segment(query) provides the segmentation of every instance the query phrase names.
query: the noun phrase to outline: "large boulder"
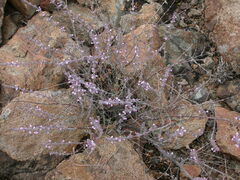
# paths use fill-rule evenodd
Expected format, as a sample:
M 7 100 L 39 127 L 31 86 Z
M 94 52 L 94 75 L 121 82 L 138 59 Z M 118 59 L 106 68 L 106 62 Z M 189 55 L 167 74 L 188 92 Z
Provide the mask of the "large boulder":
M 131 77 L 135 76 L 139 81 L 138 83 L 139 87 L 139 91 L 138 95 L 143 97 L 143 98 L 147 97 L 150 101 L 148 102 L 153 106 L 158 106 L 167 103 L 167 86 L 166 85 L 171 78 L 171 68 L 166 67 L 164 63 L 165 60 L 160 55 L 157 50 L 161 47 L 161 41 L 158 32 L 158 27 L 152 24 L 144 24 L 127 34 L 122 37 L 122 44 L 117 45 L 114 48 L 114 57 L 112 58 L 114 61 L 120 68 L 124 74 Z
M 161 45 L 161 40 L 159 36 L 157 27 L 155 25 L 151 24 L 144 24 L 127 34 L 123 36 L 122 40 L 123 45 L 119 48 L 120 47 L 116 47 L 115 52 L 117 52 L 116 54 L 115 61 L 117 61 L 121 65 L 124 72 L 130 74 L 134 74 L 140 71 L 144 71 L 147 67 L 147 66 L 151 66 L 151 64 L 156 64 L 152 67 L 156 66 L 161 69 L 161 66 L 164 66 L 163 59 L 157 52 Z
M 160 132 L 155 131 L 154 133 L 156 137 L 162 139 L 163 147 L 171 149 L 178 149 L 187 146 L 196 139 L 203 134 L 206 123 L 208 119 L 203 109 L 197 105 L 193 105 L 188 101 L 180 99 L 174 100 L 174 106 L 171 106 L 171 101 L 169 101 L 169 82 L 171 82 L 171 67 L 166 66 L 165 59 L 160 56 L 158 50 L 163 42 L 163 36 L 166 35 L 167 31 L 161 32 L 162 29 L 152 24 L 146 24 L 139 27 L 127 34 L 123 36 L 123 46 L 114 51 L 117 55 L 113 59 L 120 65 L 123 72 L 130 76 L 136 76 L 140 81 L 139 83 L 140 89 L 137 94 L 139 98 L 143 98 L 148 105 L 152 108 L 151 114 L 144 112 L 149 119 L 148 124 L 150 128 L 154 123 L 158 127 L 162 127 L 168 124 L 168 126 Z M 178 49 L 178 57 L 185 50 L 189 56 L 200 53 L 205 50 L 205 46 L 200 44 L 201 35 L 198 33 L 193 33 L 181 30 L 181 31 L 174 29 L 172 34 L 168 34 L 170 43 L 169 44 L 168 53 L 171 53 L 172 57 L 177 54 L 174 51 L 172 46 L 176 46 Z M 198 42 L 198 45 L 194 44 L 194 47 L 191 46 L 194 41 Z M 186 41 L 186 43 L 180 43 L 182 39 Z M 191 38 L 187 36 L 192 35 Z
M 210 36 L 217 46 L 218 50 L 221 54 L 226 62 L 229 62 L 237 73 L 240 73 L 240 37 L 239 39 L 240 33 L 240 28 L 239 24 L 240 22 L 239 18 L 240 14 L 240 0 L 205 0 L 205 21 L 206 27 L 210 32 Z
M 14 87 L 18 88 L 24 91 L 33 90 L 38 90 L 46 88 L 55 89 L 59 87 L 58 84 L 64 81 L 64 67 L 60 64 L 74 54 L 75 59 L 83 54 L 73 40 L 69 37 L 67 33 L 61 31 L 60 27 L 57 26 L 58 22 L 50 19 L 50 15 L 46 12 L 41 12 L 30 20 L 27 26 L 20 28 L 10 41 L 1 48 L 0 49 L 0 77 L 2 84 L 7 85 L 2 87 L 5 99 L 4 101 L 11 99 L 16 94 L 13 88 Z
M 67 180 L 73 180 L 80 179 L 89 180 L 100 179 L 98 180 L 112 179 L 121 180 L 119 179 L 130 180 L 134 179 L 143 180 L 153 180 L 154 178 L 146 172 L 147 168 L 141 160 L 139 156 L 132 146 L 130 142 L 126 141 L 112 143 L 102 137 L 96 143 L 97 145 L 95 150 L 90 154 L 85 152 L 71 156 L 69 159 L 62 162 L 53 171 L 49 172 L 45 178 L 45 180 L 60 180 L 58 179 Z
M 88 115 L 92 115 L 90 110 L 87 111 L 90 101 L 86 101 L 81 105 L 77 103 L 75 99 L 71 96 L 71 92 L 68 90 L 60 90 L 56 91 L 36 91 L 32 93 L 25 93 L 14 99 L 6 106 L 4 107 L 0 116 L 0 151 L 5 152 L 13 160 L 17 161 L 16 168 L 21 168 L 17 166 L 20 164 L 25 164 L 24 168 L 30 170 L 27 172 L 46 172 L 57 165 L 65 156 L 73 153 L 73 149 L 77 146 L 80 141 L 86 134 L 84 129 L 88 124 Z M 33 162 L 36 166 L 30 166 Z

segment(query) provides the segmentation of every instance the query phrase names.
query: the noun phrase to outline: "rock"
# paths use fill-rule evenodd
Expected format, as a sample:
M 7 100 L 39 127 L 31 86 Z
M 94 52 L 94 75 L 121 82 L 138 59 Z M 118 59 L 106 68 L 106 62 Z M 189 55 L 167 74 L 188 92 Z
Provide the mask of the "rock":
M 226 99 L 225 101 L 229 107 L 233 110 L 238 111 L 236 112 L 240 112 L 240 93 L 237 94 Z
M 121 17 L 120 24 L 121 28 L 122 26 L 123 32 L 127 33 L 136 28 L 144 24 L 156 24 L 160 19 L 160 14 L 162 14 L 163 10 L 160 4 L 156 3 L 153 3 L 149 4 L 145 4 L 143 5 L 141 10 L 138 12 L 134 14 L 127 14 Z
M 26 89 L 23 91 L 34 90 L 38 90 L 46 88 L 50 88 L 55 89 L 59 88 L 58 84 L 64 81 L 64 66 L 58 65 L 66 59 L 71 57 L 71 53 L 76 58 L 84 55 L 74 41 L 56 25 L 57 21 L 50 20 L 50 15 L 46 12 L 41 12 L 30 20 L 27 26 L 20 28 L 10 41 L 1 48 L 0 49 L 0 78 L 3 84 L 8 85 L 12 88 L 8 88 L 6 86 L 2 86 L 2 92 L 5 98 L 5 101 L 17 95 L 17 92 L 12 89 L 16 86 L 19 89 Z
M 224 61 L 229 62 L 234 70 L 239 74 L 240 72 L 240 45 L 240 28 L 239 24 L 240 22 L 239 18 L 240 14 L 240 5 L 239 0 L 232 1 L 224 0 L 219 1 L 215 0 L 205 0 L 205 22 L 206 28 L 210 31 L 210 35 L 211 39 L 215 42 L 219 51 L 223 57 Z
M 213 69 L 215 65 L 215 63 L 212 57 L 207 57 L 202 60 L 203 64 L 201 64 L 203 67 L 204 68 L 207 70 L 213 70 Z
M 189 17 L 200 16 L 202 15 L 202 10 L 200 9 L 190 9 L 189 13 L 188 14 Z
M 126 0 L 100 0 L 99 3 L 101 8 L 102 14 L 106 14 L 104 15 L 106 16 L 101 18 L 105 19 L 105 23 L 109 24 L 109 23 L 113 25 L 114 26 L 119 26 L 119 23 L 122 15 L 124 15 L 125 8 L 126 2 Z
M 3 43 L 4 43 L 8 40 L 14 35 L 18 28 L 17 24 L 15 24 L 15 23 L 12 19 L 10 15 L 4 17 L 2 32 L 3 39 Z
M 37 172 L 46 172 L 57 165 L 64 157 L 65 155 L 72 154 L 73 149 L 77 146 L 77 144 L 86 134 L 85 130 L 81 127 L 86 127 L 88 124 L 88 118 L 92 115 L 91 111 L 85 114 L 83 112 L 87 112 L 89 101 L 83 101 L 82 105 L 78 104 L 75 99 L 73 99 L 69 90 L 60 90 L 56 91 L 36 91 L 32 93 L 25 93 L 14 99 L 10 103 L 4 107 L 0 116 L 0 150 L 8 154 L 10 158 L 24 164 L 25 172 Z M 33 162 L 36 166 L 32 166 Z M 17 163 L 16 166 L 20 164 Z
M 239 93 L 240 89 L 240 80 L 238 79 L 235 80 L 226 82 L 225 84 L 219 86 L 217 90 L 217 96 L 221 98 L 227 98 L 227 97 L 235 95 Z
M 152 126 L 153 122 L 158 127 L 162 127 L 168 124 L 167 128 L 157 132 L 157 131 L 153 133 L 155 137 L 159 140 L 163 147 L 167 149 L 179 149 L 184 147 L 188 147 L 190 143 L 191 143 L 196 139 L 203 134 L 208 118 L 201 106 L 193 105 L 189 102 L 185 100 L 177 100 L 175 106 L 165 110 L 166 116 L 162 113 L 159 118 L 159 120 L 153 121 L 149 123 L 149 126 Z
M 40 1 L 42 0 L 9 0 L 10 3 L 20 12 L 25 16 L 28 18 L 31 18 L 32 17 L 34 13 L 38 11 L 38 6 L 40 5 Z
M 201 167 L 197 166 L 199 165 L 188 164 L 184 164 L 183 167 L 189 174 L 190 175 L 194 178 L 198 177 L 199 175 L 200 177 L 201 171 Z M 183 173 L 185 172 L 181 172 L 180 175 L 180 180 L 188 180 L 188 177 Z
M 89 36 L 89 32 L 91 31 L 95 31 L 95 32 L 103 28 L 105 26 L 104 25 L 96 15 L 90 9 L 85 7 L 81 7 L 76 4 L 72 3 L 68 5 L 68 10 L 63 9 L 63 10 L 58 11 L 54 11 L 52 16 L 53 20 L 57 21 L 59 26 L 64 28 L 65 32 L 69 33 L 67 34 L 72 34 L 74 39 L 75 35 L 79 41 L 83 41 L 88 43 L 89 45 L 91 42 L 91 40 Z M 74 19 L 75 23 L 74 24 L 74 29 L 72 24 L 71 19 Z M 76 34 L 74 35 L 75 32 Z
M 196 6 L 199 2 L 199 0 L 191 0 L 191 4 L 192 6 Z
M 166 91 L 168 91 L 165 85 L 171 78 L 171 68 L 167 68 L 164 63 L 164 59 L 159 54 L 157 50 L 160 48 L 161 42 L 158 34 L 158 30 L 156 26 L 151 24 L 146 24 L 139 27 L 133 31 L 123 36 L 123 45 L 119 45 L 120 47 L 116 46 L 114 52 L 115 57 L 111 57 L 123 72 L 125 74 L 130 77 L 135 76 L 140 80 L 139 85 L 143 96 L 147 96 L 150 102 L 153 106 L 157 104 L 159 105 L 166 103 L 167 99 Z M 150 87 L 149 91 L 143 86 L 147 85 L 148 83 Z
M 2 29 L 1 31 L 2 27 L 1 29 L 3 23 L 4 13 L 4 9 L 6 1 L 7 0 L 1 0 L 0 5 L 0 45 L 2 42 Z
M 67 180 L 82 179 L 87 180 L 100 179 L 98 180 L 110 179 L 114 179 L 118 180 L 122 179 L 129 180 L 135 179 L 142 180 L 153 180 L 154 178 L 149 175 L 146 171 L 146 167 L 139 157 L 139 155 L 134 150 L 131 144 L 127 141 L 112 143 L 105 139 L 101 138 L 96 142 L 97 144 L 96 149 L 90 154 L 85 152 L 71 156 L 69 159 L 62 162 L 57 166 L 57 168 L 50 172 L 46 175 L 45 180 L 60 180 L 58 179 Z
M 185 69 L 191 70 L 191 64 L 198 59 L 206 55 L 206 51 L 209 47 L 209 44 L 204 35 L 198 32 L 192 31 L 188 31 L 171 27 L 160 25 L 159 28 L 159 34 L 161 38 L 161 41 L 165 41 L 164 52 L 164 56 L 167 61 L 167 63 L 172 65 L 173 67 L 173 71 L 175 74 L 180 72 Z
M 195 88 L 194 92 L 192 94 L 191 99 L 199 103 L 202 103 L 208 100 L 210 94 L 207 88 L 203 86 L 200 87 L 196 88 Z
M 149 64 L 154 63 L 158 63 L 160 66 L 163 65 L 161 61 L 163 61 L 159 54 L 156 51 L 160 48 L 161 42 L 156 26 L 151 24 L 147 24 L 139 27 L 133 31 L 123 36 L 123 43 L 124 45 L 118 49 L 120 53 L 116 55 L 116 57 L 115 61 L 117 61 L 121 63 L 121 65 L 126 73 L 131 73 L 135 74 L 139 71 L 143 71 Z M 115 47 L 118 48 L 120 47 Z
M 184 21 L 182 18 L 179 22 L 179 26 L 183 28 L 186 28 L 188 26 Z
M 240 112 L 240 80 L 236 79 L 238 80 L 228 81 L 222 85 L 219 86 L 216 93 L 218 97 L 224 99 L 224 102 L 226 102 L 228 106 L 232 108 L 234 110 Z
M 215 110 L 215 116 L 217 124 L 217 130 L 216 137 L 216 141 L 221 151 L 225 153 L 230 154 L 238 159 L 240 159 L 240 136 L 237 136 L 237 133 L 239 133 L 240 121 L 239 122 L 240 117 L 240 113 L 234 112 L 235 111 L 230 111 L 224 108 L 220 107 L 216 107 Z M 234 138 L 235 135 L 236 137 L 236 139 L 232 139 Z M 238 137 L 238 141 L 237 143 L 237 139 Z

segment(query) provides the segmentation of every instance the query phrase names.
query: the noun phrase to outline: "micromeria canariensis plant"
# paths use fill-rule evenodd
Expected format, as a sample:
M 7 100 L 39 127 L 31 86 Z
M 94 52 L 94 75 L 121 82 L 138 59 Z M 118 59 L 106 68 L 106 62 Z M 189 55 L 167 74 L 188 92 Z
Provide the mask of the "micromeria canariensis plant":
M 72 13 L 68 8 L 67 2 L 51 0 L 51 3 L 56 5 L 56 9 L 64 11 L 69 16 L 69 20 L 72 24 L 73 31 L 72 38 L 76 43 L 77 48 L 80 53 L 85 54 L 85 47 L 87 43 L 92 52 L 79 58 L 67 49 L 63 52 L 70 56 L 63 61 L 52 61 L 54 65 L 63 67 L 68 87 L 78 103 L 81 104 L 87 97 L 94 105 L 88 108 L 94 108 L 96 112 L 96 117 L 89 117 L 89 125 L 87 128 L 90 135 L 84 142 L 72 142 L 63 140 L 60 142 L 54 142 L 50 139 L 44 146 L 49 149 L 53 146 L 61 146 L 66 144 L 83 145 L 90 154 L 98 146 L 96 141 L 100 138 L 104 137 L 109 141 L 113 143 L 129 140 L 136 142 L 136 139 L 153 144 L 160 153 L 166 158 L 172 162 L 184 172 L 188 178 L 196 180 L 206 180 L 206 177 L 193 178 L 183 167 L 185 161 L 203 166 L 204 172 L 208 168 L 215 172 L 227 177 L 233 179 L 224 172 L 220 172 L 213 167 L 208 166 L 200 156 L 200 152 L 193 148 L 190 148 L 190 153 L 186 158 L 177 156 L 179 152 L 168 151 L 163 148 L 164 143 L 175 139 L 184 137 L 185 134 L 189 133 L 184 125 L 178 125 L 174 132 L 170 132 L 171 127 L 175 126 L 168 114 L 168 109 L 175 107 L 180 98 L 185 100 L 184 92 L 177 88 L 174 81 L 168 81 L 173 75 L 173 69 L 174 65 L 168 65 L 163 69 L 164 73 L 158 78 L 159 89 L 147 81 L 152 78 L 152 74 L 147 78 L 143 72 L 139 72 L 130 75 L 126 75 L 124 68 L 128 63 L 127 54 L 126 45 L 124 41 L 124 32 L 119 28 L 107 23 L 104 24 L 103 30 L 93 30 L 92 26 Z M 53 129 L 61 131 L 70 131 L 75 129 L 75 127 L 52 126 L 46 126 L 42 125 L 36 126 L 30 124 L 25 127 L 14 128 L 13 131 L 19 131 L 37 135 L 41 133 L 47 133 Z M 46 112 L 39 107 L 33 107 L 29 106 L 24 107 L 26 111 L 34 115 L 51 120 L 58 117 Z M 80 23 L 87 31 L 90 43 L 78 39 L 75 24 L 76 22 Z M 214 138 L 215 128 L 215 124 L 208 142 L 211 146 L 212 153 L 219 152 L 220 150 Z M 162 106 L 162 95 L 166 89 L 173 95 L 169 99 L 169 103 Z M 133 44 L 134 60 L 141 57 L 141 50 L 136 41 Z M 32 91 L 13 85 L 2 85 L 7 88 L 11 88 L 23 93 Z M 165 42 L 157 52 L 146 44 L 149 54 L 160 53 L 165 50 Z M 231 138 L 238 148 L 240 148 L 240 136 L 238 132 Z M 97 11 L 98 1 L 92 1 L 91 9 L 94 14 L 100 13 Z M 15 62 L 1 65 L 18 66 L 26 66 L 27 64 Z M 148 93 L 156 95 L 157 103 L 151 103 Z M 26 0 L 23 1 L 37 9 L 36 12 L 43 11 L 40 7 L 33 5 Z M 176 22 L 177 16 L 174 12 L 169 26 Z M 62 152 L 51 152 L 52 155 L 73 155 Z M 150 123 L 154 122 L 158 118 L 162 118 L 162 124 Z M 39 42 L 34 42 L 43 48 L 47 48 Z M 163 5 L 167 5 L 169 1 L 160 1 Z M 135 10 L 134 0 L 132 0 L 132 10 Z M 169 6 L 169 10 L 176 1 L 174 0 Z M 113 57 L 120 58 L 115 61 L 112 60 Z M 155 132 L 158 132 L 158 137 L 154 136 Z M 60 30 L 65 31 L 64 26 Z M 164 40 L 168 41 L 167 35 Z M 139 40 L 134 37 L 133 41 Z M 188 63 L 193 62 L 192 58 Z M 45 64 L 50 62 L 41 62 Z M 184 120 L 183 116 L 179 118 Z

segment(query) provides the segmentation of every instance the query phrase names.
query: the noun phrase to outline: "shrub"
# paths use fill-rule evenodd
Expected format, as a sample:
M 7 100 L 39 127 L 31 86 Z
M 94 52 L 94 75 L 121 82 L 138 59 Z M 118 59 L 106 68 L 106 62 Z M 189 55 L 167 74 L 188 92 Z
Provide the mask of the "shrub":
M 70 88 L 72 94 L 80 105 L 87 97 L 92 104 L 87 108 L 93 108 L 96 114 L 89 118 L 89 123 L 88 132 L 91 136 L 85 142 L 86 147 L 91 153 L 96 145 L 95 140 L 105 135 L 110 136 L 106 139 L 112 142 L 141 139 L 153 145 L 162 156 L 168 159 L 176 165 L 192 179 L 183 167 L 185 161 L 193 162 L 202 166 L 208 166 L 199 159 L 197 149 L 189 149 L 189 157 L 182 158 L 175 153 L 165 150 L 165 143 L 183 137 L 187 132 L 184 126 L 185 121 L 189 118 L 194 118 L 189 115 L 180 114 L 181 123 L 173 120 L 180 118 L 171 115 L 170 111 L 181 105 L 181 101 L 185 99 L 184 94 L 179 87 L 175 85 L 176 81 L 174 80 L 172 71 L 176 64 L 157 64 L 164 59 L 156 59 L 160 54 L 164 52 L 164 43 L 155 48 L 155 44 L 144 44 L 145 42 L 136 36 L 142 36 L 142 33 L 135 35 L 133 30 L 129 33 L 133 40 L 126 42 L 126 35 L 117 27 L 111 24 L 104 24 L 103 29 L 93 29 L 91 25 L 75 16 L 68 9 L 67 5 L 57 3 L 58 8 L 62 8 L 70 17 L 69 21 L 72 23 L 72 36 L 80 53 L 84 52 L 86 45 L 91 49 L 91 53 L 80 58 L 75 56 L 69 49 L 65 49 L 65 53 L 69 54 L 69 58 L 61 62 L 55 61 L 54 65 L 63 67 L 66 79 L 65 83 L 67 88 Z M 78 30 L 77 23 L 83 27 L 89 37 L 88 41 L 84 40 L 80 40 L 77 36 Z M 90 1 L 94 3 L 86 6 L 90 6 L 94 13 L 98 13 L 98 1 Z M 147 63 L 137 61 L 147 55 L 149 59 Z M 212 135 L 210 141 L 214 148 L 217 152 L 217 147 Z M 232 138 L 239 145 L 239 133 Z M 206 118 L 205 113 L 201 112 L 198 118 Z M 12 85 L 16 90 L 29 91 Z M 193 63 L 191 58 L 187 63 Z M 132 69 L 128 71 L 129 64 Z M 146 37 L 151 40 L 154 37 Z M 221 173 L 224 177 L 225 173 L 221 172 Z M 150 33 L 145 35 L 153 35 Z M 194 60 L 197 65 L 200 65 Z M 176 18 L 174 13 L 174 19 Z M 200 135 L 204 132 L 200 132 Z

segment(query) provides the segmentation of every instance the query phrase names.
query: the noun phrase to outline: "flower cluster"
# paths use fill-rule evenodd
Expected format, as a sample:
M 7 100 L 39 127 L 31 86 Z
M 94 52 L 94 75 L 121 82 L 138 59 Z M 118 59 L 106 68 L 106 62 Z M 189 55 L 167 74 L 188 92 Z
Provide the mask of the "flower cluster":
M 240 148 L 240 135 L 238 131 L 232 138 L 232 141 L 236 144 L 234 145 L 238 148 Z
M 100 120 L 99 119 L 95 119 L 92 117 L 90 117 L 90 121 L 91 127 L 92 129 L 98 132 L 98 138 L 102 136 L 103 134 L 103 129 L 100 123 Z
M 68 74 L 67 77 L 68 77 L 68 81 L 72 90 L 72 94 L 76 96 L 78 99 L 78 101 L 81 101 L 83 97 L 83 96 L 88 95 L 85 93 L 89 92 L 91 94 L 96 94 L 101 90 L 95 86 L 97 85 L 91 82 L 87 82 L 85 81 L 80 77 L 75 74 Z
M 211 150 L 214 152 L 219 152 L 220 150 L 220 149 L 216 143 L 215 139 L 211 138 L 210 141 L 211 146 L 212 146 Z
M 93 140 L 89 139 L 87 139 L 86 143 L 86 147 L 89 152 L 90 150 L 90 154 L 96 147 L 96 144 Z
M 190 159 L 194 162 L 198 164 L 199 162 L 199 160 L 197 152 L 195 149 L 191 149 L 190 152 Z
M 138 84 L 138 86 L 142 87 L 144 90 L 148 91 L 152 89 L 151 85 L 147 82 L 143 81 L 139 81 Z
M 239 120 L 240 122 L 240 116 L 238 116 L 234 118 L 236 119 L 234 120 Z
M 180 137 L 184 136 L 184 134 L 188 131 L 183 127 L 178 128 L 175 132 L 174 135 L 175 136 L 177 136 L 175 137 L 180 136 Z

